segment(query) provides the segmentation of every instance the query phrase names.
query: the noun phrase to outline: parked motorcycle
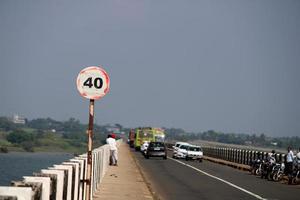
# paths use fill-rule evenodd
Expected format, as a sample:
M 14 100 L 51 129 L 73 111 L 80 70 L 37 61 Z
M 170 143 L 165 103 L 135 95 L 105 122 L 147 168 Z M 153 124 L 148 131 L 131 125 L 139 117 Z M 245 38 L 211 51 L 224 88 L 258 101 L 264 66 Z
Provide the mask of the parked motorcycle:
M 276 164 L 265 160 L 262 163 L 262 165 L 261 178 L 265 178 L 269 180 L 272 180 L 272 174 L 273 168 L 275 165 Z
M 271 176 L 272 180 L 278 182 L 276 181 L 281 181 L 284 175 L 284 171 L 285 167 L 284 163 L 275 163 L 272 169 Z
M 292 182 L 293 184 L 297 184 L 300 183 L 300 163 L 296 163 L 294 166 L 293 173 Z
M 262 167 L 262 161 L 261 159 L 257 159 L 250 162 L 250 170 L 251 174 L 257 175 L 259 176 L 261 175 Z

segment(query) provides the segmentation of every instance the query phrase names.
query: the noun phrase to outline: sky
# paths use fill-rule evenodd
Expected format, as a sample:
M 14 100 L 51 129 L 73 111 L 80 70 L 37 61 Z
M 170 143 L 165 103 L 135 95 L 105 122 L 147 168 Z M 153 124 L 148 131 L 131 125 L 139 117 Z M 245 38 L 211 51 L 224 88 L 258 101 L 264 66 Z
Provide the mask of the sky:
M 148 126 L 181 128 L 195 132 L 213 130 L 229 133 L 265 134 L 271 136 L 300 136 L 300 1 L 296 0 L 146 0 L 92 0 L 88 1 L 70 0 L 34 1 L 1 0 L 0 5 L 0 116 L 10 116 L 18 114 L 30 119 L 51 117 L 56 120 L 64 121 L 74 117 L 84 123 L 88 121 L 89 100 L 81 97 L 76 87 L 76 77 L 83 68 L 94 65 L 103 67 L 110 76 L 110 92 L 103 98 L 95 102 L 95 120 L 96 124 L 119 123 L 126 127 Z

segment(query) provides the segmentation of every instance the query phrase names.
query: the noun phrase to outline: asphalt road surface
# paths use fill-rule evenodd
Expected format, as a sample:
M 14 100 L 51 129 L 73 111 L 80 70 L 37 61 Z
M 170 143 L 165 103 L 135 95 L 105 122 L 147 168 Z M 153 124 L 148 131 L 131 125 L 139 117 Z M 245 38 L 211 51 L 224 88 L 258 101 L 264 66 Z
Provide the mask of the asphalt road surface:
M 162 158 L 155 158 L 145 159 L 141 153 L 133 150 L 132 151 L 146 178 L 152 189 L 160 199 L 169 200 L 201 200 L 231 200 L 235 199 L 244 200 L 255 200 L 260 199 L 277 200 L 293 200 L 300 199 L 300 185 L 288 185 L 283 183 L 268 181 L 252 175 L 248 172 L 242 171 L 226 166 L 210 162 L 205 160 L 201 163 L 196 161 L 187 161 L 180 159 L 175 159 L 171 158 L 171 151 L 167 160 L 163 160 Z

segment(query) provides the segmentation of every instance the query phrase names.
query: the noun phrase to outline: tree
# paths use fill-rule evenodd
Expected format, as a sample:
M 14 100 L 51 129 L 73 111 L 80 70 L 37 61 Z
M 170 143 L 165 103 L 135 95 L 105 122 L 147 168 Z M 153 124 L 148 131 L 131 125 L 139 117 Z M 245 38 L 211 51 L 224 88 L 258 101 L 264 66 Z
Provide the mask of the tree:
M 74 118 L 70 118 L 69 120 L 63 123 L 63 130 L 66 132 L 72 132 L 79 131 L 83 130 L 79 120 L 77 120 Z
M 16 125 L 7 118 L 5 117 L 0 117 L 0 129 L 2 129 L 6 131 L 14 130 L 16 129 Z
M 35 138 L 33 134 L 31 133 L 26 132 L 22 130 L 16 130 L 12 132 L 7 136 L 7 140 L 12 143 L 19 144 L 21 144 L 23 142 L 30 141 L 34 141 Z
M 261 145 L 265 145 L 266 143 L 266 137 L 264 133 L 262 133 L 261 135 L 260 133 L 259 140 L 259 144 Z
M 121 130 L 123 129 L 123 126 L 117 123 L 114 125 Z
M 35 119 L 28 122 L 28 126 L 32 128 L 43 130 L 47 130 L 56 129 L 56 130 L 61 129 L 62 126 L 60 125 L 63 123 L 59 122 L 58 122 L 50 118 L 45 118 L 47 119 L 41 118 L 37 118 L 39 119 Z

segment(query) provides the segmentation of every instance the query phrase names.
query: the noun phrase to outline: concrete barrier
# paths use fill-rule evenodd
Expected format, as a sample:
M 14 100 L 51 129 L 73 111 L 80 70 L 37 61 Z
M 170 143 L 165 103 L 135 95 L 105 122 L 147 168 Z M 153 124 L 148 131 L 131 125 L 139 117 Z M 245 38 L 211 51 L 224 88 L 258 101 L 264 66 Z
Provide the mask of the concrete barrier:
M 247 149 L 237 149 L 220 147 L 206 146 L 202 147 L 204 156 L 204 160 L 205 159 L 223 164 L 229 165 L 233 167 L 242 169 L 246 170 L 250 170 L 250 165 L 249 167 L 251 161 L 259 158 L 264 160 L 267 156 L 268 152 L 260 152 Z M 276 161 L 280 163 L 285 162 L 285 154 L 276 154 Z M 167 143 L 166 146 L 171 149 L 175 145 L 172 143 Z
M 32 182 L 30 183 L 41 183 L 42 185 L 42 195 L 41 200 L 49 200 L 51 192 L 51 181 L 50 177 L 36 177 L 24 176 L 23 179 L 24 177 L 24 182 L 28 183 Z
M 0 199 L 11 200 L 85 200 L 85 181 L 87 177 L 86 170 L 87 162 L 87 158 L 86 154 L 84 154 L 66 161 L 60 164 L 54 165 L 47 169 L 43 169 L 39 172 L 35 173 L 31 176 L 24 176 L 22 181 L 13 182 L 11 186 L 5 187 L 0 185 Z M 93 163 L 92 168 L 93 170 L 91 183 L 92 187 L 92 196 L 98 188 L 108 168 L 110 151 L 108 145 L 104 145 L 95 149 L 94 149 L 92 154 L 93 158 Z M 118 141 L 119 144 L 122 141 Z
M 0 196 L 4 198 L 11 198 L 19 200 L 32 200 L 33 192 L 31 187 L 6 187 L 0 186 Z
M 257 158 L 266 159 L 268 152 L 262 152 L 254 151 L 246 149 L 235 149 L 229 148 L 209 147 L 202 147 L 204 155 L 214 158 L 216 158 L 236 163 L 246 165 L 250 165 L 250 161 L 257 159 Z M 284 162 L 285 160 L 285 154 L 276 154 L 276 161 L 279 162 Z

